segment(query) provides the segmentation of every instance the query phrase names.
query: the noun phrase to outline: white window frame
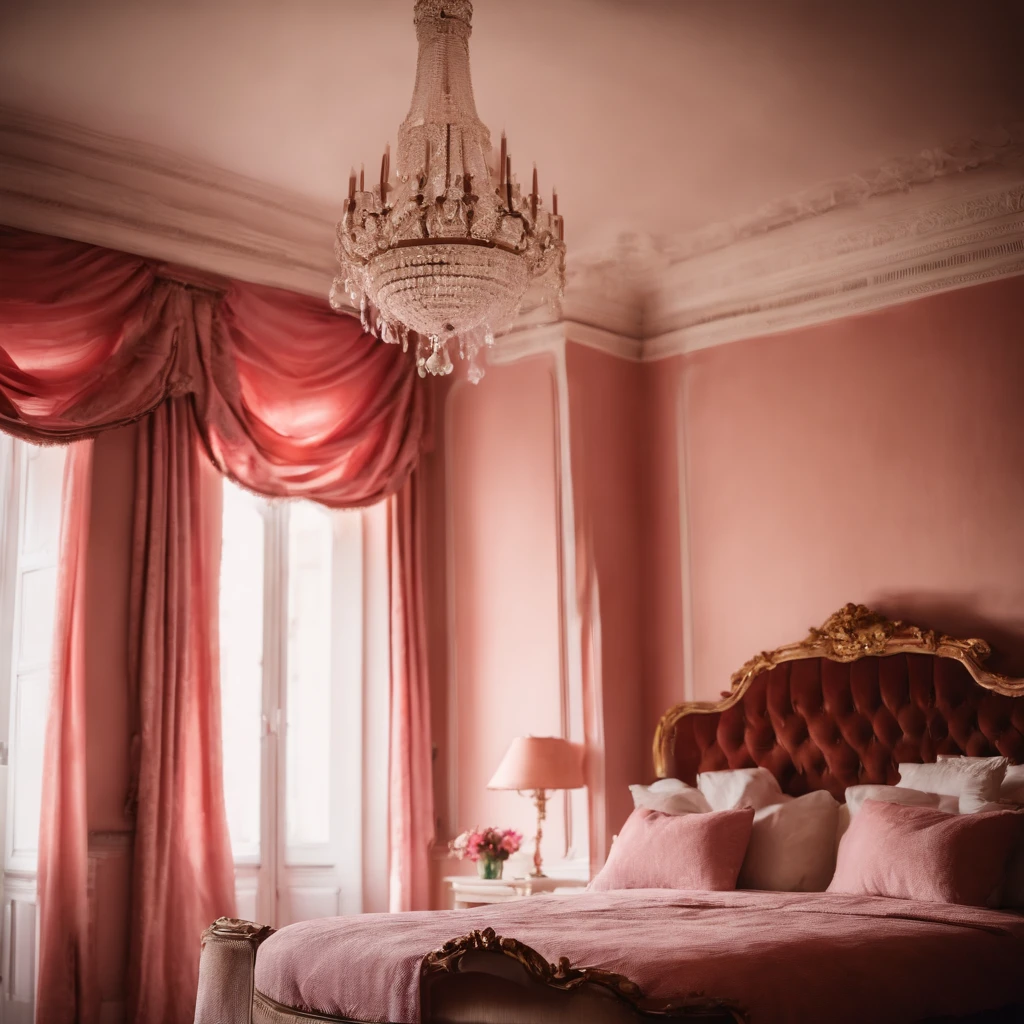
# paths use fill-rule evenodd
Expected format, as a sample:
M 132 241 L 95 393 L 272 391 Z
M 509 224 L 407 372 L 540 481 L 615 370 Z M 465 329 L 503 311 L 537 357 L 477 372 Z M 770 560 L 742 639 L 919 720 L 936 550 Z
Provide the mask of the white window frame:
M 240 916 L 277 927 L 315 917 L 388 910 L 387 774 L 390 700 L 389 623 L 385 505 L 363 510 L 332 513 L 332 693 L 330 843 L 287 850 L 284 810 L 287 798 L 286 724 L 287 720 L 288 536 L 291 502 L 265 500 L 258 503 L 264 524 L 263 654 L 260 820 L 260 855 L 236 857 L 236 891 Z

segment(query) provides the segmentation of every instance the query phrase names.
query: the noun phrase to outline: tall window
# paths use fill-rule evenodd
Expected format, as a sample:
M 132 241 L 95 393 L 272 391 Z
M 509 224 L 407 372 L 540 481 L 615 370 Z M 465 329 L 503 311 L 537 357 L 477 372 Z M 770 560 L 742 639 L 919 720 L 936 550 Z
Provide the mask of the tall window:
M 57 447 L 40 448 L 0 435 L 0 703 L 0 775 L 6 775 L 0 794 L 7 811 L 0 818 L 4 854 L 1 1018 L 7 1024 L 30 1024 L 33 1018 L 35 987 L 36 876 L 41 803 L 43 752 L 50 687 L 60 535 L 61 499 L 65 449 Z
M 381 908 L 378 892 L 385 867 L 380 849 L 386 816 L 387 704 L 387 604 L 383 509 L 337 513 L 308 501 L 275 502 L 262 499 L 225 482 L 220 617 L 225 790 L 241 914 L 278 926 L 300 919 Z

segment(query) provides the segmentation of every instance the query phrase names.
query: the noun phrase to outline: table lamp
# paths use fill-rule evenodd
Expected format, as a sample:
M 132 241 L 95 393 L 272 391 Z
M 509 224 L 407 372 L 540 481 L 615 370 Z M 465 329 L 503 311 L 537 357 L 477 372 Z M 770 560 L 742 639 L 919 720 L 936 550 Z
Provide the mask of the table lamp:
M 514 739 L 488 785 L 487 789 L 502 790 L 532 791 L 537 813 L 537 828 L 535 840 L 534 867 L 531 877 L 543 877 L 541 850 L 542 829 L 546 814 L 547 790 L 582 788 L 585 784 L 582 765 L 582 750 L 578 745 L 559 737 L 539 737 L 527 736 Z

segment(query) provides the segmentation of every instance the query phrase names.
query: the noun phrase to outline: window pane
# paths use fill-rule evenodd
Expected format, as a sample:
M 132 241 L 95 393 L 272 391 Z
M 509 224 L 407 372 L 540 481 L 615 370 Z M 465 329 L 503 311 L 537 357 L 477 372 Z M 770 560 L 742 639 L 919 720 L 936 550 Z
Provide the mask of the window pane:
M 305 856 L 292 848 L 327 844 L 330 840 L 330 789 L 332 545 L 333 527 L 331 513 L 312 502 L 294 502 L 289 509 L 288 564 L 287 715 L 287 766 L 286 843 L 290 853 L 301 860 Z
M 16 677 L 16 684 L 11 761 L 14 778 L 14 793 L 11 848 L 14 856 L 31 856 L 37 852 L 40 823 L 44 745 L 50 680 L 49 671 L 44 669 Z
M 263 501 L 224 480 L 222 561 L 220 579 L 220 639 L 224 781 L 228 823 L 235 858 L 258 858 L 260 853 L 260 807 L 263 667 L 264 539 Z
M 23 512 L 20 549 L 23 556 L 38 556 L 49 561 L 55 553 L 59 540 L 62 489 L 65 449 L 57 446 L 37 447 L 20 441 L 22 457 L 25 461 Z
M 16 625 L 11 640 L 13 698 L 10 731 L 10 764 L 13 804 L 8 810 L 13 858 L 33 860 L 37 851 L 40 819 L 44 740 L 49 699 L 57 595 L 62 485 L 65 450 L 57 447 L 37 448 L 19 440 L 17 444 L 22 467 L 17 573 L 13 583 Z

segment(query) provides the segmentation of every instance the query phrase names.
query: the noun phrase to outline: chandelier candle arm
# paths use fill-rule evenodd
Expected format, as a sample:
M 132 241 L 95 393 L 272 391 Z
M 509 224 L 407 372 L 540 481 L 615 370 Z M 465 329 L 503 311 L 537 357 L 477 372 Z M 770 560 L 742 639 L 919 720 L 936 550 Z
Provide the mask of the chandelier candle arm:
M 543 209 L 534 168 L 532 192 L 525 196 L 513 177 L 506 136 L 502 133 L 497 181 L 491 171 L 492 152 L 489 132 L 477 116 L 470 75 L 468 42 L 471 31 L 471 0 L 416 0 L 413 14 L 419 47 L 414 92 L 407 117 L 399 128 L 395 180 L 392 185 L 390 146 L 384 150 L 379 188 L 367 191 L 361 170 L 357 189 L 353 170 L 334 249 L 340 269 L 330 293 L 333 308 L 359 307 L 364 329 L 387 343 L 413 344 L 419 374 L 443 375 L 452 372 L 451 345 L 470 363 L 468 378 L 475 383 L 484 375 L 477 356 L 514 321 L 531 280 L 539 280 L 556 314 L 564 285 L 564 234 L 554 195 L 550 213 Z M 445 166 L 443 176 L 435 156 L 443 153 Z

